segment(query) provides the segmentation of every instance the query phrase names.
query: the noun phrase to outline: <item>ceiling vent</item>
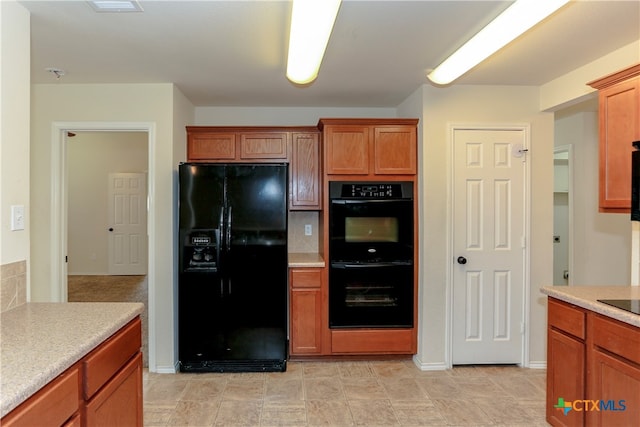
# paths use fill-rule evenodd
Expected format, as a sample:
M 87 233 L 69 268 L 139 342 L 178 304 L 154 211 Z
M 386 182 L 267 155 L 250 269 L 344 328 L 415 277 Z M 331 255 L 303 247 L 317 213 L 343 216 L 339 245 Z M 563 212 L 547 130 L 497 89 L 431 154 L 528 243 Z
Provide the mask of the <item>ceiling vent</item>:
M 88 2 L 93 9 L 97 12 L 112 12 L 116 13 L 129 12 L 142 12 L 143 10 L 141 6 L 137 0 L 90 0 Z

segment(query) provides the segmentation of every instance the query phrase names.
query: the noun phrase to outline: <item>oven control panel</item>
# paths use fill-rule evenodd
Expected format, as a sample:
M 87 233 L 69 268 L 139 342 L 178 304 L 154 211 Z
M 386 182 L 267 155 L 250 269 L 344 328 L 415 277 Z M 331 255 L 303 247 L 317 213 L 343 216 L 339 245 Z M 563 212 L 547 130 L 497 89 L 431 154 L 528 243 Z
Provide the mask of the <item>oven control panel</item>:
M 411 190 L 407 191 L 406 184 L 400 182 L 386 183 L 368 182 L 360 183 L 330 182 L 330 190 L 331 198 L 338 199 L 396 199 L 411 198 Z

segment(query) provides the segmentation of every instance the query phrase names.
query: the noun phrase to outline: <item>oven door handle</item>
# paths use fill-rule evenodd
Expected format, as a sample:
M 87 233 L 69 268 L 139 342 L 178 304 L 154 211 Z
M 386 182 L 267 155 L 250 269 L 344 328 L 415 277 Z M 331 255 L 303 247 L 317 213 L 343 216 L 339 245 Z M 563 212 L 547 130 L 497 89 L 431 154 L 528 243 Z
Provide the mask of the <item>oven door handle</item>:
M 369 204 L 373 203 L 378 204 L 382 204 L 404 202 L 410 202 L 413 200 L 410 198 L 397 198 L 395 199 L 335 199 L 331 199 L 330 202 L 331 204 L 340 205 L 348 205 Z
M 366 263 L 354 263 L 332 262 L 331 265 L 332 268 L 345 269 L 370 268 L 391 267 L 405 266 L 409 266 L 413 265 L 413 261 L 394 261 L 392 262 Z

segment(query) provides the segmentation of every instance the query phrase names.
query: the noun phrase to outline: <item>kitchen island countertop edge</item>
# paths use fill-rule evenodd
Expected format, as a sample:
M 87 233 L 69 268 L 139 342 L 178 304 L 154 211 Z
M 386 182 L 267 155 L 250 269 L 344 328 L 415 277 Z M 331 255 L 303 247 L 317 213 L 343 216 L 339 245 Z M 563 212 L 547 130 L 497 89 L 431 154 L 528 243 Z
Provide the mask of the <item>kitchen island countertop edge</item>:
M 28 303 L 1 313 L 0 352 L 0 417 L 3 417 L 94 349 L 129 322 L 142 313 L 145 306 L 141 303 L 124 303 L 95 302 L 91 303 Z
M 597 301 L 599 299 L 640 299 L 640 287 L 636 286 L 547 286 L 541 288 L 541 292 L 550 297 L 569 303 L 634 326 L 640 327 L 640 315 L 635 314 Z

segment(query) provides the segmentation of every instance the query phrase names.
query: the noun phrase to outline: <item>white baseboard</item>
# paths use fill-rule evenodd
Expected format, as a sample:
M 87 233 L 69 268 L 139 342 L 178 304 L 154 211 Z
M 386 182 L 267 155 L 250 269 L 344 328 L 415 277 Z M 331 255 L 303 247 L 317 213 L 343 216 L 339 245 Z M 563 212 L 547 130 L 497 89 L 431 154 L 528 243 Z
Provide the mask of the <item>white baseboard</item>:
M 414 364 L 422 371 L 433 371 L 446 370 L 448 369 L 447 365 L 443 362 L 421 362 L 416 354 L 413 358 Z
M 152 372 L 163 374 L 176 374 L 178 371 L 178 366 L 177 364 L 174 366 L 169 365 L 167 366 L 157 366 L 154 372 L 153 370 Z
M 108 273 L 84 272 L 68 272 L 67 275 L 70 276 L 105 276 L 109 275 Z
M 528 368 L 533 369 L 546 369 L 547 367 L 547 362 L 545 361 L 532 361 L 534 362 L 530 362 Z

